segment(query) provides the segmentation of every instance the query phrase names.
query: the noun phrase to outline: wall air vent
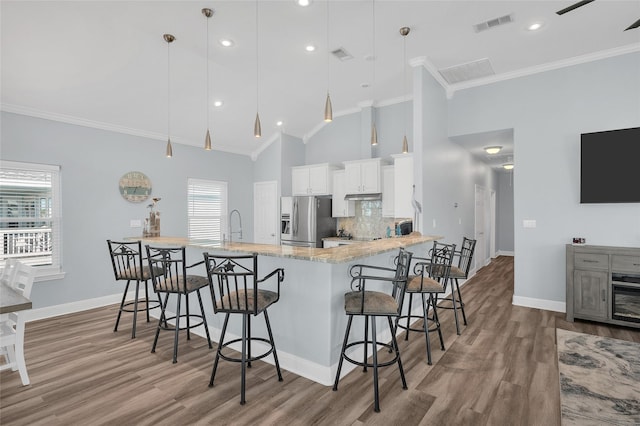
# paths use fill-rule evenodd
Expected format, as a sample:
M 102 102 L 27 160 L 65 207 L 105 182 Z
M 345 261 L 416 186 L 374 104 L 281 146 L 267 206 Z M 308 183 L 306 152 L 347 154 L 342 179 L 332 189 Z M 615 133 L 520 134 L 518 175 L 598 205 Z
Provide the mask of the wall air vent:
M 489 76 L 495 75 L 495 73 L 490 62 L 487 58 L 482 59 L 454 66 L 439 70 L 439 72 L 442 76 L 449 84 L 453 84 Z
M 354 57 L 343 48 L 341 47 L 337 49 L 332 51 L 331 53 L 340 60 L 344 61 L 352 59 Z
M 473 25 L 474 31 L 479 32 L 493 28 L 502 25 L 509 23 L 514 22 L 514 14 L 510 14 L 500 17 L 496 18 L 480 23 Z

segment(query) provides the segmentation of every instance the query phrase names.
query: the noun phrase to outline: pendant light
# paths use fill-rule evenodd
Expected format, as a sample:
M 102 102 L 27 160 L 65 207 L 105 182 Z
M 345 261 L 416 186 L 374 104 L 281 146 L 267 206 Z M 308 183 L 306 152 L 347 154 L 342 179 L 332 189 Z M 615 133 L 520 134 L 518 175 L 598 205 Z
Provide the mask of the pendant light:
M 212 148 L 211 140 L 209 123 L 210 113 L 210 103 L 209 99 L 210 93 L 210 85 L 209 78 L 210 80 L 209 63 L 209 19 L 213 14 L 213 10 L 209 8 L 203 8 L 201 11 L 202 13 L 207 19 L 206 43 L 207 47 L 206 62 L 207 60 L 206 73 L 207 91 L 206 96 L 207 102 L 207 106 L 206 110 L 207 114 L 207 128 L 204 147 L 205 150 L 211 150 Z
M 373 70 L 372 87 L 372 107 L 373 111 L 371 135 L 371 140 L 370 142 L 371 146 L 378 146 L 377 132 L 375 120 L 375 83 L 376 77 L 375 70 L 376 54 L 375 31 L 375 0 L 372 0 L 372 35 L 373 47 L 372 66 Z
M 256 44 L 256 111 L 256 118 L 254 124 L 254 135 L 257 139 L 261 137 L 261 126 L 258 109 L 259 111 L 259 61 L 258 36 L 258 0 L 256 0 L 255 6 L 256 34 L 255 38 Z
M 406 37 L 410 31 L 410 27 L 403 27 L 400 29 L 400 33 L 403 37 L 403 92 L 406 96 Z M 407 139 L 406 132 L 406 112 L 405 110 L 404 125 L 404 135 L 402 143 L 402 153 L 405 154 L 409 152 Z
M 175 39 L 174 35 L 168 34 L 164 34 L 163 37 L 167 44 L 167 135 L 166 158 L 172 158 L 172 147 L 170 139 L 170 49 L 170 45 Z
M 330 97 L 329 92 L 329 76 L 330 72 L 329 67 L 331 50 L 329 46 L 329 0 L 326 0 L 326 33 L 327 55 L 327 95 L 325 103 L 324 116 L 324 122 L 331 122 L 333 117 L 332 114 L 332 106 Z

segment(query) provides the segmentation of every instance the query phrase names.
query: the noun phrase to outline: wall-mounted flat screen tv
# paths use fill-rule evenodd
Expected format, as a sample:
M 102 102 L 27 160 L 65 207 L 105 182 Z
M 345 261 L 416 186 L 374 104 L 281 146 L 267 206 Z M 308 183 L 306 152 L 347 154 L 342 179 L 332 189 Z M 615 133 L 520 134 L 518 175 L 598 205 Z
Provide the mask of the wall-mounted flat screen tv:
M 581 164 L 580 203 L 640 203 L 640 127 L 581 134 Z

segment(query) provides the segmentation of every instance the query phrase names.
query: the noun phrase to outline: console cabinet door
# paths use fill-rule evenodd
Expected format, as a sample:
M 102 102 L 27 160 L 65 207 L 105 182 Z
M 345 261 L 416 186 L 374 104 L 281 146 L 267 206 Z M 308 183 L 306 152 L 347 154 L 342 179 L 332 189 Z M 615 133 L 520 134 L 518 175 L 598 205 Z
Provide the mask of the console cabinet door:
M 574 312 L 576 316 L 589 317 L 596 319 L 607 319 L 607 303 L 608 297 L 607 293 L 609 276 L 607 272 L 581 270 L 574 270 Z

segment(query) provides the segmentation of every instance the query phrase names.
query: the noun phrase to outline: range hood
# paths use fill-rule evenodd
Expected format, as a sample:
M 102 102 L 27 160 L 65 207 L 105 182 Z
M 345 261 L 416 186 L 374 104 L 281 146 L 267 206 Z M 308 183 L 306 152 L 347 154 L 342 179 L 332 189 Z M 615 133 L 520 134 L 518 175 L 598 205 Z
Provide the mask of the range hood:
M 350 201 L 374 201 L 381 200 L 382 198 L 382 194 L 380 193 L 357 193 L 353 194 L 346 194 L 344 198 L 345 200 Z

